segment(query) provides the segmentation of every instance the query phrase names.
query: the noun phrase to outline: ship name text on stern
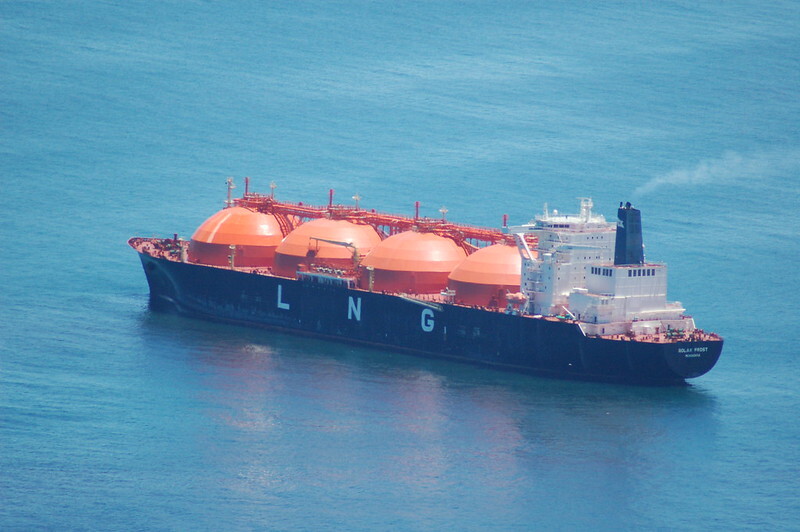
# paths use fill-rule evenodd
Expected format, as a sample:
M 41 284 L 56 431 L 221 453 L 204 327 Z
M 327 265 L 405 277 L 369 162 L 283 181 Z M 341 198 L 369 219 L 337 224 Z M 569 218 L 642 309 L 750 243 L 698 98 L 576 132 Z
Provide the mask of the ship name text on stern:
M 693 357 L 697 357 L 704 353 L 708 351 L 708 347 L 704 347 L 696 346 L 698 347 L 684 348 L 678 348 L 678 354 L 684 354 L 688 358 Z

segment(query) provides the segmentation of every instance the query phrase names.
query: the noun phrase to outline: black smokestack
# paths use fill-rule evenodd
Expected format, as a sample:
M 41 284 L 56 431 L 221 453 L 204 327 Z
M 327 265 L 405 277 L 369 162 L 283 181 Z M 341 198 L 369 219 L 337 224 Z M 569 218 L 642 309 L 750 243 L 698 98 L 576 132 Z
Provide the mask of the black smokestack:
M 629 201 L 623 206 L 621 202 L 618 211 L 618 222 L 616 234 L 614 265 L 635 265 L 644 263 L 644 257 L 641 220 L 641 214 L 639 210 L 632 207 Z

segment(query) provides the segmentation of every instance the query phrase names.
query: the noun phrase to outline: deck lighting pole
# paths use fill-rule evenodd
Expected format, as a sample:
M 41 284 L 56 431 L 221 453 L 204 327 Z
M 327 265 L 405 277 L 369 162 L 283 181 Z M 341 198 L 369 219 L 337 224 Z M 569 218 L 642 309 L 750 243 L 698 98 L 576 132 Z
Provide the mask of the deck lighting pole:
M 226 181 L 227 185 L 227 195 L 226 208 L 232 207 L 233 205 L 232 195 L 232 191 L 235 187 L 232 177 L 228 177 Z

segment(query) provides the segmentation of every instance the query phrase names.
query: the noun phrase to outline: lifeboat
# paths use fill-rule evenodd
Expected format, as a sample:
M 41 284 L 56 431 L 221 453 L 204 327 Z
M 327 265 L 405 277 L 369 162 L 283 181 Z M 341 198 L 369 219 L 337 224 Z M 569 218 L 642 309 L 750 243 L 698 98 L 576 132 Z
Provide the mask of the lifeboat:
M 288 234 L 276 249 L 273 273 L 286 277 L 295 277 L 299 268 L 306 268 L 312 264 L 345 269 L 353 269 L 360 258 L 370 252 L 382 239 L 373 226 L 365 224 L 358 224 L 343 220 L 320 218 L 302 224 Z
M 448 287 L 455 291 L 455 300 L 459 303 L 489 307 L 506 306 L 506 293 L 516 293 L 520 291 L 521 266 L 521 258 L 516 246 L 501 244 L 495 244 L 480 249 L 473 253 L 454 269 L 448 279 Z
M 448 274 L 467 256 L 466 251 L 453 240 L 436 234 L 411 231 L 406 231 L 389 237 L 376 246 L 365 258 L 360 265 L 366 269 L 359 278 L 362 288 L 378 291 L 416 293 L 437 293 L 446 287 Z
M 188 251 L 188 261 L 195 263 L 220 266 L 230 266 L 230 253 L 234 253 L 234 265 L 242 267 L 270 267 L 273 263 L 276 249 L 284 236 L 281 228 L 275 216 L 251 210 L 244 207 L 237 206 L 223 209 L 204 221 L 192 235 Z M 231 246 L 236 246 L 232 251 Z

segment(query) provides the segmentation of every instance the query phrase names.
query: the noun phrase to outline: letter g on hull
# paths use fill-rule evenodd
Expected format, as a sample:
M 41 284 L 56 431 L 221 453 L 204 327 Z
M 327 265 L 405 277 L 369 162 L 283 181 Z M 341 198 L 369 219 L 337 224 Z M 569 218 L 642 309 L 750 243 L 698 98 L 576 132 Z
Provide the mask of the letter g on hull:
M 432 332 L 434 329 L 435 320 L 434 322 L 434 314 L 432 310 L 427 308 L 422 311 L 421 316 L 421 327 L 424 332 Z

